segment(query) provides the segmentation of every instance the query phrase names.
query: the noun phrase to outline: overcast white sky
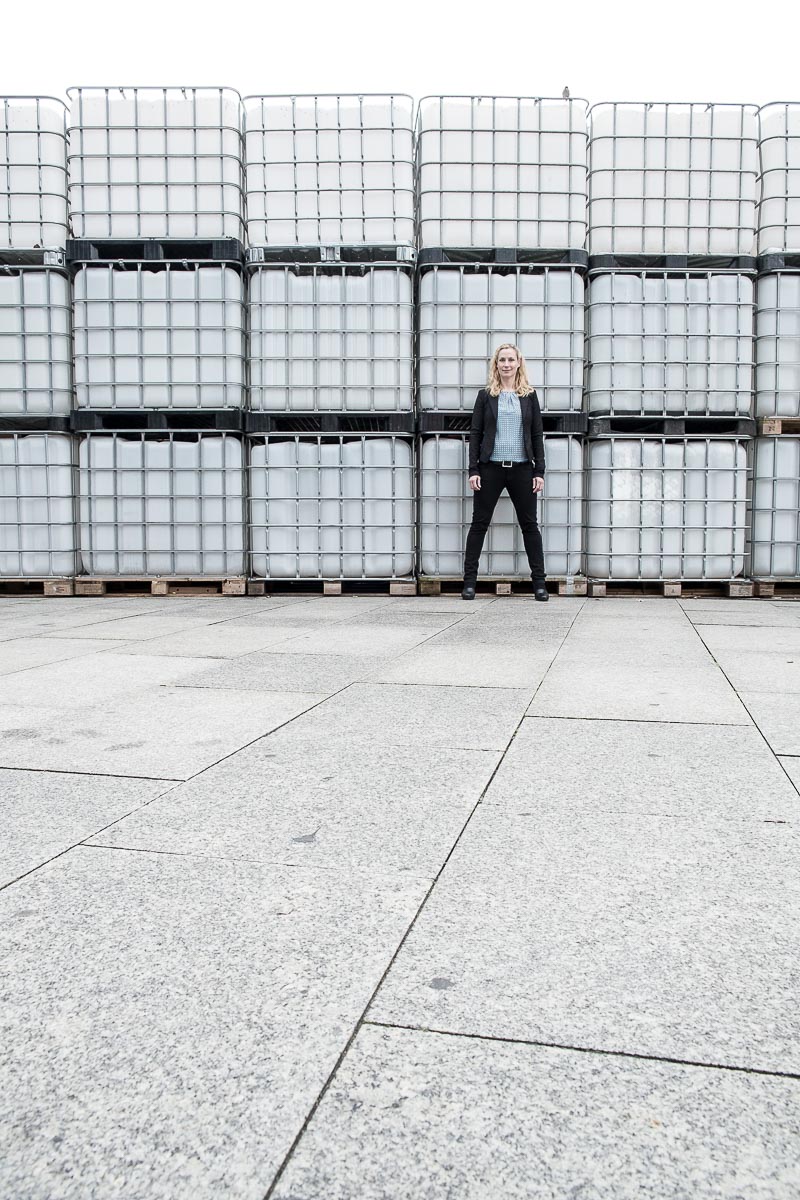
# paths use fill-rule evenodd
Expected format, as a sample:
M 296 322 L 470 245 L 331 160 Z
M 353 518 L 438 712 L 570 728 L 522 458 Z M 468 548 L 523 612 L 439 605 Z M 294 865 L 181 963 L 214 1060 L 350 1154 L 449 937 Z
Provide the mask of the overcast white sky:
M 711 0 L 546 0 L 493 4 L 462 0 L 324 0 L 229 0 L 215 5 L 206 0 L 132 0 L 128 3 L 92 0 L 5 0 L 0 31 L 0 94 L 45 94 L 63 96 L 70 85 L 228 85 L 245 94 L 394 91 L 418 97 L 428 94 L 498 94 L 558 96 L 568 84 L 572 95 L 591 100 L 684 100 L 765 103 L 770 100 L 800 100 L 800 67 L 796 56 L 800 23 L 797 0 L 750 0 L 746 3 Z

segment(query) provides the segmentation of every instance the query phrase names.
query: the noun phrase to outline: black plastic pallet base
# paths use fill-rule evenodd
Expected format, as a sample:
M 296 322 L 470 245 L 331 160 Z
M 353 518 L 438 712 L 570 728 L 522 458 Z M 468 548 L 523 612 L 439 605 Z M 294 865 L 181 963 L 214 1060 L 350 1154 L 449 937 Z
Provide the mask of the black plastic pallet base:
M 11 267 L 32 266 L 64 267 L 67 263 L 64 249 L 45 249 L 37 247 L 28 249 L 0 248 L 0 267 L 5 266 Z
M 246 251 L 246 261 L 248 266 L 295 263 L 377 263 L 384 262 L 413 264 L 416 256 L 416 250 L 410 245 L 303 245 L 252 247 Z
M 700 272 L 721 271 L 756 274 L 757 269 L 757 259 L 753 256 L 695 255 L 672 254 L 656 255 L 620 254 L 589 255 L 588 264 L 590 272 L 615 270 Z
M 245 416 L 244 426 L 246 433 L 259 434 L 319 434 L 364 433 L 413 435 L 415 431 L 415 419 L 413 413 L 366 414 L 328 413 L 290 414 L 285 413 L 247 412 Z
M 419 413 L 417 420 L 417 430 L 418 434 L 445 433 L 469 433 L 472 414 L 463 412 L 430 412 Z M 556 433 L 586 435 L 588 428 L 588 415 L 582 413 L 542 413 L 543 427 L 545 433 Z
M 66 246 L 66 261 L 70 265 L 98 262 L 135 261 L 161 262 L 180 261 L 223 262 L 242 266 L 244 259 L 244 250 L 241 242 L 235 239 L 164 239 L 127 240 L 113 239 L 68 239 Z
M 242 410 L 175 411 L 155 410 L 146 411 L 138 410 L 128 411 L 120 410 L 100 411 L 74 410 L 68 420 L 72 432 L 157 430 L 170 431 L 219 431 L 242 432 L 243 416 Z
M 39 432 L 57 432 L 66 433 L 70 432 L 70 418 L 66 416 L 54 416 L 0 415 L 0 432 L 22 433 Z
M 589 437 L 628 436 L 695 436 L 756 437 L 756 423 L 754 418 L 730 417 L 678 417 L 619 416 L 615 417 L 588 417 L 588 433 Z
M 793 271 L 800 271 L 800 253 L 783 253 L 779 254 L 773 254 L 759 255 L 757 260 L 759 273 L 767 273 L 784 270 Z
M 584 271 L 588 269 L 589 259 L 586 251 L 579 249 L 544 249 L 536 250 L 517 247 L 460 248 L 448 247 L 433 247 L 419 251 L 417 260 L 420 267 L 429 265 L 448 264 L 477 264 L 482 265 L 505 264 L 566 267 Z

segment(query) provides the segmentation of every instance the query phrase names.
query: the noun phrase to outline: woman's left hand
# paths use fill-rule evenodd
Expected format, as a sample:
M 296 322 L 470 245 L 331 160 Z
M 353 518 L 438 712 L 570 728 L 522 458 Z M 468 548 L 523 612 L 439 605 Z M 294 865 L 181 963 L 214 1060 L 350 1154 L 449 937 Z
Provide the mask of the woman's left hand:
M 544 478 L 537 476 L 533 476 L 533 484 L 532 486 L 534 494 L 543 492 L 544 484 Z

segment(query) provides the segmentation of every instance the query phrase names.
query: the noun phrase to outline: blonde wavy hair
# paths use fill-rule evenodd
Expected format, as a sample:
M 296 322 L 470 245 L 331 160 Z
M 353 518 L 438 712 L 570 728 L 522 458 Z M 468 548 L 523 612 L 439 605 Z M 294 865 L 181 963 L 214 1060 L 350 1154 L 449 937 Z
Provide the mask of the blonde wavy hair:
M 500 352 L 506 349 L 514 350 L 518 358 L 518 367 L 514 387 L 515 392 L 521 396 L 530 395 L 534 390 L 528 379 L 526 363 L 524 357 L 518 347 L 512 343 L 503 343 L 496 348 L 491 359 L 486 389 L 491 396 L 498 396 L 503 389 L 497 364 Z

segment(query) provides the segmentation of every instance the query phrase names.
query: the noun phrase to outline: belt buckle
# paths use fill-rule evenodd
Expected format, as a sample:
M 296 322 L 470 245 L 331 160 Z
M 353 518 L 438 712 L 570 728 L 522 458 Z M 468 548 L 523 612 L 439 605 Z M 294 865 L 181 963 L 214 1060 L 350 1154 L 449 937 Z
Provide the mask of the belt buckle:
M 514 464 L 513 460 L 502 460 L 500 465 L 504 468 L 512 468 Z

